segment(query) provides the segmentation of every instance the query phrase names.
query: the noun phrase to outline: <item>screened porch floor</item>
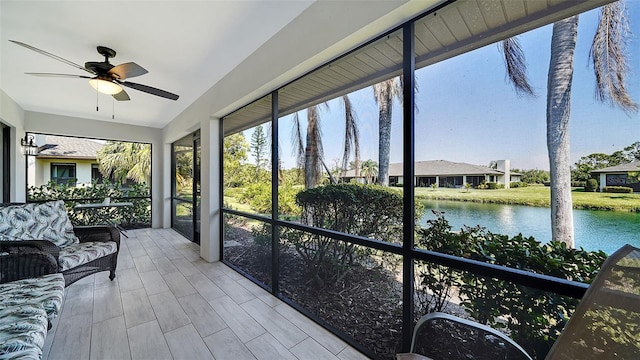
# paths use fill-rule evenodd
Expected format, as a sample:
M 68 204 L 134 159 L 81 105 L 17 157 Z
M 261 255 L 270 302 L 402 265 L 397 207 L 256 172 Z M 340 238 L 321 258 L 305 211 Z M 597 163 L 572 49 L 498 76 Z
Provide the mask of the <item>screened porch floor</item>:
M 338 338 L 222 263 L 209 263 L 199 258 L 199 247 L 170 229 L 141 229 L 128 231 L 122 239 L 116 280 L 110 282 L 106 271 L 84 278 L 65 289 L 66 295 L 61 314 L 56 318 L 46 340 L 44 351 L 44 359 L 234 359 L 367 359 L 363 355 Z

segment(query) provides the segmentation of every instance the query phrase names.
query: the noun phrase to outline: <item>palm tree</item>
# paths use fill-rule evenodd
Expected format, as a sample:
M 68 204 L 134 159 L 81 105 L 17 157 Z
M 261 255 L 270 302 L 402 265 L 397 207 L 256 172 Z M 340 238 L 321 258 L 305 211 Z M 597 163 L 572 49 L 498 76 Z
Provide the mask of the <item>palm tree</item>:
M 388 186 L 389 182 L 389 167 L 390 151 L 392 103 L 394 99 L 401 99 L 402 95 L 402 88 L 399 76 L 395 77 L 373 85 L 374 97 L 379 109 L 379 146 L 378 177 L 377 182 L 381 185 Z
M 333 176 L 323 160 L 323 149 L 320 125 L 320 120 L 319 113 L 322 108 L 328 109 L 327 102 L 312 106 L 307 109 L 307 126 L 306 141 L 303 141 L 303 137 L 298 114 L 294 114 L 293 122 L 294 130 L 292 134 L 293 152 L 297 159 L 297 167 L 305 170 L 305 189 L 314 188 L 319 182 L 324 169 L 328 174 L 332 183 L 336 182 Z M 343 164 L 343 170 L 347 167 L 348 161 L 348 157 L 353 146 L 356 162 L 360 163 L 360 156 L 358 130 L 355 112 L 347 95 L 341 97 L 345 110 L 345 138 Z
M 551 209 L 552 239 L 565 242 L 569 247 L 574 247 L 569 147 L 569 129 L 570 107 L 574 54 L 578 29 L 578 15 L 554 23 L 551 47 L 551 60 L 548 74 L 547 95 L 547 144 L 549 155 L 551 186 Z M 618 2 L 602 6 L 598 27 L 592 43 L 590 54 L 596 79 L 596 99 L 619 107 L 628 113 L 638 111 L 638 106 L 631 98 L 625 86 L 628 70 L 625 45 L 628 28 L 623 4 Z
M 355 176 L 358 178 L 360 170 L 360 156 L 359 133 L 356 114 L 353 108 L 349 97 L 346 95 L 341 98 L 344 105 L 345 115 L 345 133 L 344 150 L 342 160 L 342 170 L 340 175 L 344 177 L 349 165 L 350 154 L 353 146 L 355 171 Z
M 569 247 L 574 247 L 573 216 L 571 190 L 571 176 L 569 144 L 569 130 L 570 106 L 574 56 L 578 29 L 578 14 L 569 18 L 554 23 L 551 45 L 551 57 L 547 81 L 547 144 L 550 168 L 551 198 L 551 217 L 552 239 L 565 242 Z M 592 43 L 590 54 L 596 79 L 596 99 L 620 107 L 627 113 L 638 111 L 638 106 L 631 98 L 625 86 L 628 69 L 625 46 L 628 27 L 623 3 L 619 1 L 602 7 L 598 27 Z M 523 54 L 514 38 L 503 41 L 505 60 L 508 75 L 519 94 L 534 95 L 526 77 L 526 67 Z
M 99 171 L 106 177 L 113 177 L 116 181 L 123 182 L 127 179 L 131 179 L 139 183 L 149 183 L 151 172 L 151 146 L 148 144 L 109 141 L 97 154 L 97 159 L 99 163 Z
M 370 159 L 367 160 L 363 162 L 362 163 L 362 176 L 364 176 L 367 184 L 369 184 L 373 182 L 373 178 L 377 175 L 379 171 L 378 164 L 374 161 Z

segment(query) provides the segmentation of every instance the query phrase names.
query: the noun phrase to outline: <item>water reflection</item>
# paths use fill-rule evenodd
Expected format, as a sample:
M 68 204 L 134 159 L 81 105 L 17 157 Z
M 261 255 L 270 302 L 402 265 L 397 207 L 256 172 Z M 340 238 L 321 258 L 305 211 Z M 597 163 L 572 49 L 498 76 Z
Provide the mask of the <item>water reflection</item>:
M 438 200 L 440 201 L 423 201 L 424 206 L 427 210 L 424 217 L 420 221 L 420 225 L 425 226 L 427 220 L 435 218 L 430 209 L 445 212 L 445 217 L 455 230 L 465 225 L 472 226 L 480 225 L 495 233 L 514 236 L 521 232 L 524 236 L 533 236 L 539 241 L 546 242 L 551 239 L 550 218 L 550 208 L 511 205 L 487 204 Z M 582 247 L 586 250 L 604 250 L 608 255 L 627 243 L 640 248 L 640 213 L 633 213 L 589 210 L 574 210 L 574 227 L 576 243 L 576 247 Z

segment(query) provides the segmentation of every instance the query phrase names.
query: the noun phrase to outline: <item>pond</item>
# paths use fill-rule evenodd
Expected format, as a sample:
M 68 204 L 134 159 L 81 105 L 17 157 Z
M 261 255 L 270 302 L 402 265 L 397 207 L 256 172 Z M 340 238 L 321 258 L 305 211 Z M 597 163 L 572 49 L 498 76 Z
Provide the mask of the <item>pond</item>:
M 471 226 L 479 225 L 494 233 L 514 236 L 521 232 L 524 236 L 532 236 L 538 241 L 547 242 L 551 239 L 550 216 L 550 208 L 515 205 L 507 205 L 435 200 L 422 201 L 427 211 L 420 221 L 420 226 L 426 226 L 426 220 L 436 218 L 430 210 L 441 211 L 455 231 L 466 225 Z M 576 249 L 581 247 L 587 250 L 602 250 L 609 255 L 626 243 L 640 248 L 640 213 L 634 213 L 590 210 L 574 210 L 574 221 L 575 243 Z

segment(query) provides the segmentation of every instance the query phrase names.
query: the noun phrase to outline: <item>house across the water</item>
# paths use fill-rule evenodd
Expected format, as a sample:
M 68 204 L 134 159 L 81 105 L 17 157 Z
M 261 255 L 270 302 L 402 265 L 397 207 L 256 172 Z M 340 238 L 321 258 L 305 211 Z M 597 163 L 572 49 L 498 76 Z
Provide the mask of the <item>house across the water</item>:
M 629 176 L 629 173 L 640 172 L 640 161 L 633 161 L 633 162 L 591 171 L 591 174 L 599 175 L 599 183 L 600 191 L 603 191 L 605 186 L 624 186 L 633 188 L 634 192 L 640 192 L 640 183 L 637 177 L 633 178 Z
M 414 185 L 417 187 L 429 187 L 436 183 L 438 187 L 463 187 L 467 182 L 475 188 L 482 183 L 494 182 L 499 184 L 503 184 L 505 188 L 509 188 L 511 182 L 517 182 L 521 180 L 521 174 L 510 171 L 510 160 L 500 160 L 496 161 L 497 165 L 495 169 L 485 166 L 442 160 L 431 160 L 429 161 L 419 161 L 415 162 L 415 172 Z M 389 184 L 400 184 L 404 183 L 403 169 L 403 163 L 391 163 L 389 169 Z M 353 180 L 360 182 L 364 182 L 364 177 L 360 176 L 356 177 L 355 170 L 348 170 L 343 178 L 347 182 Z

